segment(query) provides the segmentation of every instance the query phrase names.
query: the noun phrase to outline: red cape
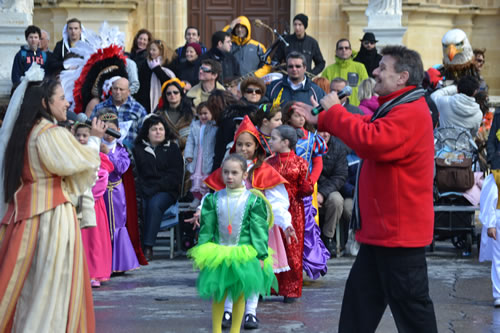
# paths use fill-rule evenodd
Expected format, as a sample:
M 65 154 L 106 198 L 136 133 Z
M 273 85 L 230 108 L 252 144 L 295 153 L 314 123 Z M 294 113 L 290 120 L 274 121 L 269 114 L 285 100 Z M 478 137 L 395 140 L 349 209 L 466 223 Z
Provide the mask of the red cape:
M 265 162 L 261 166 L 254 170 L 252 178 L 252 186 L 254 189 L 263 190 L 272 188 L 280 184 L 284 184 L 288 183 L 274 168 Z M 225 188 L 225 184 L 223 183 L 222 172 L 222 168 L 218 168 L 218 169 L 208 176 L 204 181 L 208 187 L 216 191 L 221 190 Z
M 123 174 L 122 178 L 125 192 L 126 202 L 127 218 L 126 227 L 129 234 L 130 239 L 133 245 L 138 260 L 141 265 L 149 265 L 143 253 L 140 240 L 138 221 L 137 203 L 135 185 L 133 173 L 131 167 Z

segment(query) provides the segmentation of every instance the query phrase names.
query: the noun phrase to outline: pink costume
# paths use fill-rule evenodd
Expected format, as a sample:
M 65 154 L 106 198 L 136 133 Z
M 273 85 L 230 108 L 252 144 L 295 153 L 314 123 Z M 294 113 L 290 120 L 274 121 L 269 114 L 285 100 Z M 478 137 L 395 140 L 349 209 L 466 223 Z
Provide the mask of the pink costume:
M 98 179 L 92 190 L 95 202 L 96 222 L 97 226 L 81 230 L 83 246 L 86 255 L 89 274 L 92 280 L 104 281 L 109 280 L 111 273 L 112 254 L 111 245 L 109 234 L 108 219 L 105 204 L 103 197 L 107 187 L 109 173 L 114 169 L 113 165 L 105 154 L 100 153 L 101 165 L 98 174 Z

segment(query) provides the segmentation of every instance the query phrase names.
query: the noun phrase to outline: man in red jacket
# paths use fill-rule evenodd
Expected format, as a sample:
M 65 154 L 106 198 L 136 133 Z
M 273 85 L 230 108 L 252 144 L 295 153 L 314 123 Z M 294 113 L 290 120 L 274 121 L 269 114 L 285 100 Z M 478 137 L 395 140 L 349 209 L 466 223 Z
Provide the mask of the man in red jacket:
M 419 86 L 424 76 L 422 61 L 418 53 L 403 46 L 388 46 L 382 50 L 383 59 L 373 73 L 376 81 L 375 91 L 379 96 L 380 106 L 373 116 L 362 116 L 349 113 L 340 103 L 337 95 L 334 91 L 319 101 L 327 112 L 320 113 L 318 117 L 311 115 L 309 106 L 302 104 L 295 105 L 296 110 L 302 113 L 310 123 L 318 123 L 318 131 L 327 131 L 338 137 L 354 150 L 362 160 L 359 170 L 353 215 L 357 241 L 361 243 L 361 247 L 346 284 L 339 325 L 339 332 L 374 332 L 388 303 L 394 317 L 399 332 L 437 332 L 433 303 L 429 296 L 425 246 L 432 242 L 434 221 L 432 192 L 434 155 L 432 119 L 424 97 L 424 90 Z

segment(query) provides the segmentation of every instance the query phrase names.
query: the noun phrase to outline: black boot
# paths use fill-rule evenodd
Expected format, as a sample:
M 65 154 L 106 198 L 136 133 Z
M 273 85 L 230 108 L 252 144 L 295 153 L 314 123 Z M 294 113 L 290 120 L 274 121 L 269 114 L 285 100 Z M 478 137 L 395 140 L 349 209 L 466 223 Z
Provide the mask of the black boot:
M 334 239 L 335 238 L 330 238 L 323 235 L 321 235 L 321 238 L 326 248 L 330 253 L 331 257 L 332 258 L 336 257 L 336 243 Z
M 222 324 L 222 328 L 230 328 L 232 323 L 232 313 L 227 311 L 225 311 L 223 315 Z

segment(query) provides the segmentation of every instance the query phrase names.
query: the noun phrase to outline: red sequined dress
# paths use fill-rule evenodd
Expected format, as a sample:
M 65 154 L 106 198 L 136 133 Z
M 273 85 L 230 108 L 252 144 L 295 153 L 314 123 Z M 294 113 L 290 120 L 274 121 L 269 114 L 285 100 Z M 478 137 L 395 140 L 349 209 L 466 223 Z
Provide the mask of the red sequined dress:
M 302 274 L 305 220 L 303 197 L 312 195 L 313 187 L 307 179 L 308 166 L 306 161 L 297 155 L 292 150 L 288 153 L 280 153 L 270 158 L 267 162 L 277 170 L 288 182 L 285 186 L 288 193 L 290 203 L 289 210 L 292 217 L 292 224 L 297 235 L 298 243 L 294 239 L 291 244 L 287 244 L 283 234 L 288 263 L 291 270 L 289 271 L 277 274 L 279 286 L 279 295 L 291 297 L 300 297 L 302 292 L 302 286 L 303 278 Z

